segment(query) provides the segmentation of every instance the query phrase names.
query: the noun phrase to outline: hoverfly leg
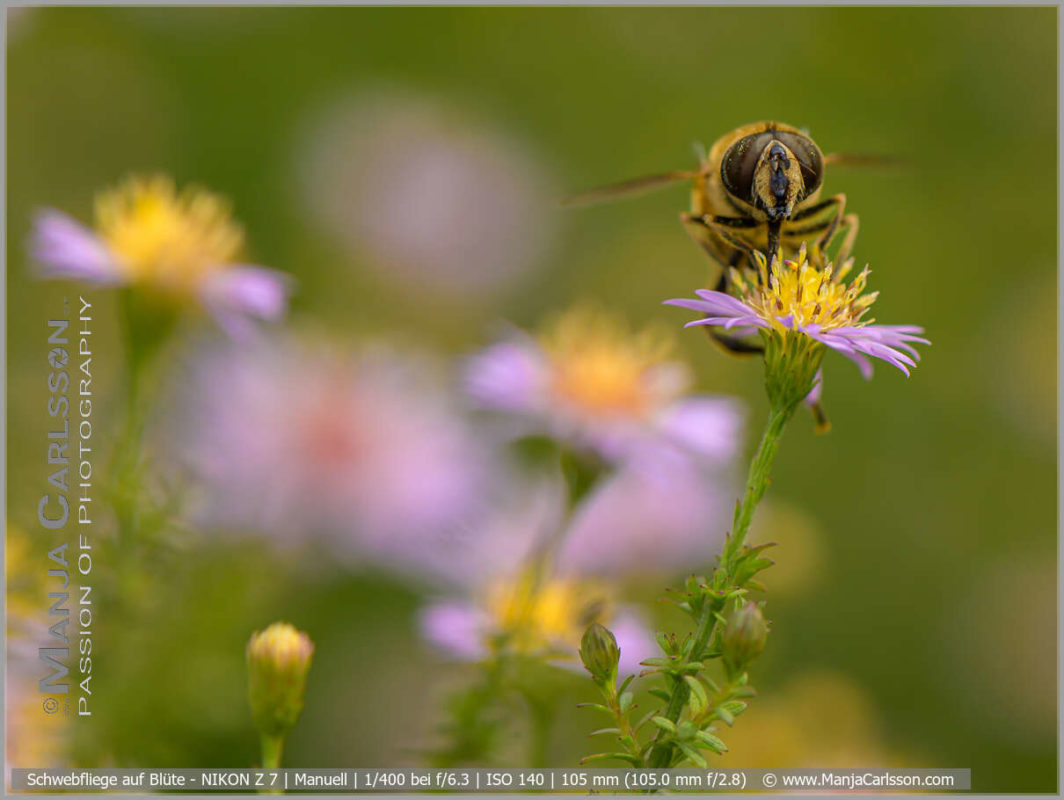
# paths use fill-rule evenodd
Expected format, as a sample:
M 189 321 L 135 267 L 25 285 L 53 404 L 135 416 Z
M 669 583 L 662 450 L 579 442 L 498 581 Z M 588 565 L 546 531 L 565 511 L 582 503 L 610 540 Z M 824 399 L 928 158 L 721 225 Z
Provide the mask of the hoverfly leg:
M 719 329 L 703 326 L 711 340 L 733 355 L 742 356 L 760 355 L 764 353 L 764 345 L 759 342 L 748 342 L 720 331 Z
M 838 263 L 844 263 L 851 256 L 858 230 L 858 219 L 857 215 L 852 213 L 844 216 L 839 226 L 839 231 L 845 231 L 846 232 L 836 257 Z

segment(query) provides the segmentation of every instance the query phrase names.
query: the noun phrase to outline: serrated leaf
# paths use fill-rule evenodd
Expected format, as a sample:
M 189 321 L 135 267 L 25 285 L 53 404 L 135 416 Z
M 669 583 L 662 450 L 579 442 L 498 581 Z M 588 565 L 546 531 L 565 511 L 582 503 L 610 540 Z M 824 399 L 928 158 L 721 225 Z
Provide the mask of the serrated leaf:
M 595 761 L 600 761 L 612 759 L 617 759 L 622 760 L 637 766 L 643 766 L 643 760 L 629 753 L 624 753 L 618 752 L 616 753 L 603 753 L 595 754 L 582 758 L 579 763 L 582 765 Z
M 621 714 L 627 713 L 633 706 L 634 696 L 632 692 L 624 692 L 620 695 L 619 702 L 619 707 Z
M 676 725 L 672 721 L 665 717 L 659 715 L 652 717 L 651 720 L 656 726 L 666 731 L 675 735 L 677 731 Z
M 722 740 L 715 736 L 705 731 L 700 731 L 696 734 L 696 738 L 707 748 L 719 754 L 727 752 L 728 748 Z
M 676 745 L 686 757 L 689 760 L 697 766 L 704 769 L 708 766 L 704 757 L 692 746 L 682 742 L 677 742 Z

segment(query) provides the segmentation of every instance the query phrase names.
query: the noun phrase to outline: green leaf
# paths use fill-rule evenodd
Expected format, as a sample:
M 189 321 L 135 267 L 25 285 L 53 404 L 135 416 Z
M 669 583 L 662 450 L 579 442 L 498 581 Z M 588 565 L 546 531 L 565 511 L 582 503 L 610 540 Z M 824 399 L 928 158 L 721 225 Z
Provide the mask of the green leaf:
M 700 768 L 706 768 L 708 765 L 705 759 L 694 747 L 682 742 L 677 742 L 676 745 L 690 761 Z
M 727 752 L 728 748 L 722 740 L 715 736 L 705 731 L 700 731 L 696 734 L 696 738 L 707 748 L 719 754 Z
M 666 731 L 675 735 L 677 733 L 677 729 L 675 723 L 663 716 L 658 715 L 653 717 L 651 721 L 658 727 Z
M 691 675 L 685 675 L 684 680 L 690 689 L 691 695 L 691 704 L 696 714 L 702 712 L 708 704 L 709 700 L 705 688 L 701 682 Z
M 639 662 L 641 666 L 654 667 L 670 667 L 674 662 L 674 660 L 669 658 L 660 658 L 657 657 L 653 658 L 649 658 Z
M 719 710 L 724 709 L 734 717 L 740 715 L 748 707 L 747 703 L 740 700 L 730 700 L 723 703 L 716 709 Z
M 632 692 L 624 692 L 620 695 L 619 702 L 619 707 L 621 714 L 627 713 L 633 706 L 634 696 Z
M 620 729 L 615 727 L 605 728 L 599 729 L 588 734 L 589 738 L 597 735 L 606 734 L 613 734 L 618 735 L 621 733 Z
M 734 725 L 734 715 L 722 705 L 714 709 L 714 712 L 719 719 L 729 726 Z
M 665 702 L 669 702 L 671 699 L 671 695 L 669 691 L 660 687 L 655 687 L 648 690 L 651 695 Z
M 635 678 L 635 675 L 629 675 L 621 684 L 617 691 L 622 694 L 625 692 L 625 691 Z
M 612 716 L 614 711 L 603 704 L 586 702 L 577 704 L 576 708 L 588 708 L 604 712 Z

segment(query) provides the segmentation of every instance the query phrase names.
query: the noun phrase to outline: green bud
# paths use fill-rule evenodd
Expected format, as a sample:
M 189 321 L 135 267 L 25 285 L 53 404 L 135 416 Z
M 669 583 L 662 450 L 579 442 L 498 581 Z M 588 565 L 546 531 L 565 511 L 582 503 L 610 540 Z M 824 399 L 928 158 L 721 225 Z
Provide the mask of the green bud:
M 596 621 L 587 628 L 582 638 L 580 650 L 580 657 L 585 667 L 596 681 L 611 683 L 616 680 L 620 651 L 615 638 L 611 631 Z
M 765 648 L 768 632 L 768 628 L 759 605 L 749 601 L 745 603 L 730 616 L 724 629 L 722 641 L 724 657 L 727 664 L 736 671 L 740 670 L 757 657 Z
M 286 623 L 274 623 L 264 630 L 253 634 L 247 646 L 247 659 L 249 674 L 249 699 L 255 724 L 263 735 L 269 737 L 282 737 L 295 725 L 303 708 L 306 682 L 314 649 L 314 645 L 306 634 Z

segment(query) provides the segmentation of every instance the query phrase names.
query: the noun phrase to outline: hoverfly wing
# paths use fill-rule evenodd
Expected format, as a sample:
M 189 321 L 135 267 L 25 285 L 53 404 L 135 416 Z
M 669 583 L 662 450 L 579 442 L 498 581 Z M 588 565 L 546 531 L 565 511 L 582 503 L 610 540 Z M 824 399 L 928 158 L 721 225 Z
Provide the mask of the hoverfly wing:
M 635 196 L 654 191 L 677 182 L 693 179 L 701 174 L 701 170 L 687 170 L 685 171 L 675 171 L 636 178 L 607 186 L 589 190 L 563 198 L 560 202 L 560 206 L 583 206 Z

